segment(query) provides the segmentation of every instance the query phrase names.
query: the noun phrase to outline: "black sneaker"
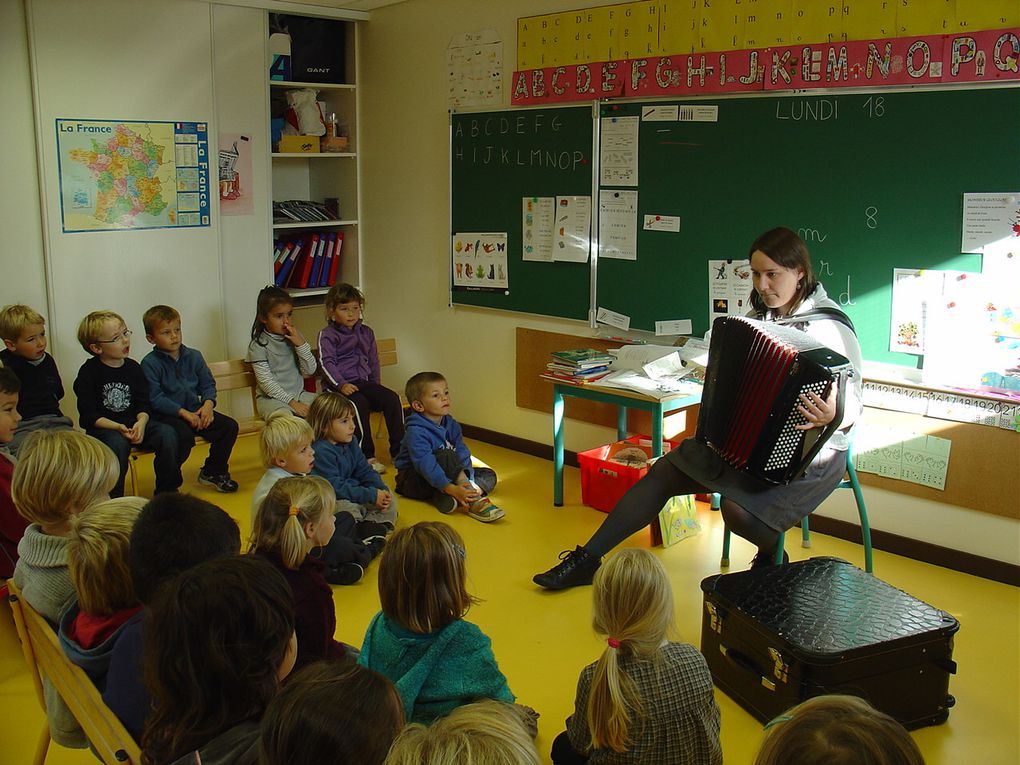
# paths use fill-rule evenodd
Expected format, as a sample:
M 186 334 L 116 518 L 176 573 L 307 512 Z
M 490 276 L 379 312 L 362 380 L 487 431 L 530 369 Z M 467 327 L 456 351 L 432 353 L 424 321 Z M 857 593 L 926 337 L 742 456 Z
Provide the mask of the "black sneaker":
M 238 483 L 232 479 L 228 473 L 217 475 L 207 475 L 204 471 L 200 471 L 198 478 L 198 483 L 213 486 L 220 492 L 225 493 L 232 493 L 238 490 Z
M 360 581 L 364 575 L 364 568 L 358 564 L 354 563 L 342 563 L 335 566 L 327 566 L 324 573 L 325 578 L 330 584 L 339 585 L 353 585 Z
M 367 542 L 369 538 L 377 536 L 384 536 L 392 530 L 392 526 L 381 522 L 362 520 L 356 523 L 356 535 L 362 541 Z
M 378 536 L 369 537 L 363 540 L 363 544 L 369 549 L 372 559 L 376 558 L 381 552 L 386 543 L 386 539 L 385 536 L 380 535 Z
M 442 514 L 450 514 L 457 508 L 457 502 L 456 498 L 443 492 L 435 491 L 433 498 L 432 503 Z
M 559 590 L 584 585 L 590 585 L 597 570 L 601 564 L 601 559 L 590 554 L 585 548 L 578 546 L 572 551 L 564 551 L 559 555 L 561 562 L 548 571 L 535 575 L 532 580 L 541 587 L 552 590 Z

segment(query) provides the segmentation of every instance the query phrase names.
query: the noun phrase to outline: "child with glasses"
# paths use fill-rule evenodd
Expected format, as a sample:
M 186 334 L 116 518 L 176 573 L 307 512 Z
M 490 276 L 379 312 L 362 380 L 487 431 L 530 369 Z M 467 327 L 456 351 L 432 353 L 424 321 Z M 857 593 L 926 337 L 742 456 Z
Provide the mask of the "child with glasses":
M 149 386 L 140 364 L 129 357 L 132 331 L 126 327 L 122 317 L 111 311 L 97 311 L 89 314 L 80 322 L 77 333 L 79 343 L 90 357 L 80 368 L 74 385 L 81 426 L 87 434 L 107 445 L 117 457 L 120 467 L 120 476 L 110 495 L 114 497 L 122 496 L 131 449 L 134 445 L 154 452 L 155 494 L 177 491 L 182 482 L 181 466 L 187 455 L 181 456 L 176 432 L 168 425 L 150 420 Z

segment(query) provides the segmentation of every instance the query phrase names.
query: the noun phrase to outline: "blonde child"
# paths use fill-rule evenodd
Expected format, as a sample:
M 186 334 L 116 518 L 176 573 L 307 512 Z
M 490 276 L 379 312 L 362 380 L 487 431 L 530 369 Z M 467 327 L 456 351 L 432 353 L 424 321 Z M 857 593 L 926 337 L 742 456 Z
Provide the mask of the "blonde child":
M 496 521 L 504 516 L 504 512 L 489 500 L 488 495 L 494 488 L 497 480 L 495 471 L 486 467 L 473 468 L 470 452 L 463 440 L 461 425 L 450 415 L 450 396 L 446 379 L 438 372 L 420 372 L 411 377 L 405 387 L 405 394 L 413 411 L 406 421 L 404 438 L 394 464 L 397 469 L 396 484 L 397 493 L 411 498 L 430 501 L 441 513 L 448 514 L 462 506 L 470 517 L 485 523 Z
M 257 299 L 256 316 L 252 329 L 246 360 L 252 363 L 258 386 L 256 405 L 260 416 L 267 419 L 273 411 L 283 410 L 304 418 L 315 395 L 304 390 L 304 377 L 315 373 L 317 365 L 310 347 L 292 321 L 293 302 L 286 290 L 273 286 L 267 286 L 260 291 Z
M 333 638 L 336 628 L 336 616 L 331 590 L 324 576 L 324 564 L 309 554 L 313 548 L 323 548 L 330 542 L 335 530 L 333 489 L 326 480 L 316 476 L 284 478 L 274 484 L 259 508 L 250 542 L 250 552 L 265 559 L 281 572 L 291 588 L 295 604 L 295 628 L 298 644 L 297 665 L 302 666 L 315 660 L 348 658 L 345 646 Z
M 346 283 L 338 283 L 331 287 L 325 298 L 326 327 L 318 333 L 318 344 L 324 386 L 329 390 L 336 391 L 348 397 L 356 409 L 357 438 L 368 461 L 377 472 L 385 472 L 385 467 L 376 457 L 376 450 L 369 421 L 371 411 L 382 411 L 386 424 L 391 459 L 397 455 L 404 433 L 403 409 L 399 395 L 381 384 L 379 358 L 374 332 L 363 322 L 364 296 L 356 287 Z
M 259 725 L 263 712 L 294 665 L 296 646 L 294 638 L 293 598 L 285 580 L 269 563 L 254 556 L 227 556 L 207 560 L 184 571 L 168 586 L 160 589 L 145 621 L 144 675 L 153 700 L 141 741 L 143 765 L 196 765 L 200 763 L 228 763 L 254 765 L 257 761 Z
M 769 723 L 754 765 L 924 765 L 924 759 L 917 745 L 903 726 L 890 716 L 875 709 L 863 699 L 844 695 L 825 695 L 812 698 L 794 707 Z
M 430 765 L 538 765 L 541 761 L 532 738 L 527 731 L 525 719 L 518 708 L 501 702 L 487 700 L 463 705 L 427 727 L 420 724 L 412 724 L 406 727 L 393 744 L 384 765 L 419 765 L 426 762 Z
M 18 402 L 18 411 L 23 419 L 7 447 L 11 454 L 16 456 L 21 443 L 28 434 L 37 429 L 71 430 L 73 426 L 71 420 L 60 410 L 60 401 L 64 395 L 63 385 L 55 362 L 47 350 L 45 319 L 28 305 L 14 304 L 0 308 L 0 335 L 5 347 L 0 353 L 0 364 L 14 373 L 21 382 L 21 396 Z
M 295 763 L 314 763 L 336 765 L 382 765 L 393 740 L 404 726 L 403 708 L 393 684 L 377 673 L 350 662 L 320 661 L 307 666 L 293 674 L 267 708 L 261 724 L 259 755 L 260 765 L 291 765 Z
M 479 601 L 467 592 L 464 539 L 450 526 L 441 522 L 422 522 L 396 532 L 388 542 L 380 564 L 378 584 L 382 610 L 373 617 L 366 633 L 358 662 L 385 675 L 394 683 L 400 695 L 408 721 L 428 723 L 462 705 L 485 697 L 511 703 L 516 700 L 494 658 L 490 640 L 477 626 L 463 619 L 471 605 Z
M 73 517 L 67 549 L 68 569 L 77 599 L 61 617 L 58 636 L 64 651 L 72 661 L 83 668 L 101 692 L 105 689 L 107 671 L 114 648 L 120 636 L 141 620 L 142 605 L 135 592 L 128 557 L 131 533 L 140 512 L 147 500 L 137 497 L 122 497 L 98 503 L 85 512 Z
M 132 446 L 139 446 L 154 452 L 155 494 L 176 491 L 183 482 L 181 467 L 188 453 L 179 451 L 176 433 L 168 425 L 150 420 L 149 386 L 141 365 L 129 357 L 132 333 L 119 315 L 111 311 L 95 311 L 83 318 L 78 327 L 77 336 L 80 345 L 90 357 L 80 368 L 74 384 L 81 426 L 87 434 L 107 445 L 117 457 L 120 468 L 119 478 L 110 496 L 122 496 Z
M 359 523 L 359 531 L 385 534 L 392 531 L 397 517 L 397 503 L 392 493 L 369 463 L 354 437 L 356 413 L 353 403 L 340 393 L 325 392 L 316 397 L 310 408 L 308 421 L 317 439 L 312 446 L 317 457 L 311 472 L 329 481 L 337 498 L 337 509 L 352 514 Z
M 694 646 L 668 641 L 674 620 L 674 605 L 668 576 L 660 562 L 646 549 L 624 549 L 607 560 L 595 575 L 593 598 L 593 628 L 606 638 L 607 646 L 599 660 L 583 669 L 578 682 L 574 712 L 567 720 L 567 730 L 555 739 L 551 754 L 554 765 L 581 763 L 601 764 L 654 763 L 658 765 L 721 765 L 720 714 L 713 695 L 713 682 L 704 658 Z
M 253 528 L 261 504 L 277 481 L 287 477 L 307 475 L 314 467 L 315 451 L 312 444 L 314 434 L 308 422 L 279 410 L 271 414 L 260 434 L 260 452 L 267 469 L 254 491 L 252 507 L 252 524 Z M 326 567 L 325 578 L 330 584 L 351 585 L 360 581 L 369 562 L 379 554 L 385 541 L 382 529 L 365 528 L 364 533 L 358 528 L 358 520 L 349 512 L 337 512 L 335 520 L 336 531 L 328 546 L 315 552 Z
M 100 442 L 80 432 L 39 430 L 31 434 L 24 442 L 12 481 L 12 496 L 19 513 L 30 522 L 18 546 L 19 559 L 14 571 L 14 579 L 28 604 L 55 625 L 74 599 L 74 590 L 68 568 L 67 553 L 72 517 L 99 501 L 107 499 L 118 478 L 117 460 L 111 451 Z M 88 745 L 78 725 L 47 679 L 44 690 L 51 737 L 60 745 L 83 749 Z
M 18 377 L 8 368 L 0 366 L 0 582 L 12 576 L 18 557 L 17 547 L 28 524 L 28 520 L 19 514 L 11 496 L 11 484 L 14 468 L 14 460 L 3 450 L 12 441 L 21 416 L 18 411 L 19 393 L 21 385 Z

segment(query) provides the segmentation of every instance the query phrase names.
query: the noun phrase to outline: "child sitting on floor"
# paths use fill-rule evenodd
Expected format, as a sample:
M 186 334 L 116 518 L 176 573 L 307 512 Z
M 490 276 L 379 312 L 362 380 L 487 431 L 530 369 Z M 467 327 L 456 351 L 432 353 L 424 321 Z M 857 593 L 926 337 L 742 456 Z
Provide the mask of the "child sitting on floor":
M 316 458 L 311 472 L 326 479 L 333 487 L 337 500 L 337 510 L 348 512 L 359 522 L 359 531 L 363 533 L 386 534 L 393 531 L 397 513 L 396 501 L 389 489 L 366 459 L 354 437 L 355 429 L 355 406 L 342 394 L 326 392 L 317 396 L 309 411 L 308 421 L 318 439 L 312 445 Z
M 514 703 L 515 698 L 495 660 L 489 639 L 476 625 L 462 619 L 476 599 L 467 592 L 464 540 L 450 525 L 440 522 L 422 522 L 395 532 L 383 553 L 377 580 L 382 610 L 374 616 L 365 634 L 359 663 L 383 674 L 394 683 L 402 699 L 408 721 L 428 723 L 460 706 L 485 697 Z
M 674 624 L 674 605 L 669 579 L 660 561 L 646 549 L 624 549 L 607 560 L 595 574 L 592 612 L 595 631 L 605 637 L 607 645 L 598 661 L 583 668 L 577 687 L 574 712 L 567 720 L 567 730 L 554 740 L 551 757 L 554 765 L 649 763 L 660 765 L 721 765 L 720 712 L 714 698 L 712 678 L 703 655 L 692 645 L 667 641 Z
M 485 523 L 496 521 L 504 516 L 504 512 L 489 500 L 488 495 L 496 485 L 496 472 L 488 468 L 472 466 L 471 454 L 463 440 L 461 427 L 449 413 L 450 397 L 446 379 L 438 372 L 422 372 L 410 377 L 405 388 L 405 395 L 413 411 L 405 423 L 405 435 L 394 464 L 397 469 L 396 484 L 397 493 L 411 498 L 430 501 L 441 513 L 449 514 L 459 507 L 464 507 L 470 517 Z

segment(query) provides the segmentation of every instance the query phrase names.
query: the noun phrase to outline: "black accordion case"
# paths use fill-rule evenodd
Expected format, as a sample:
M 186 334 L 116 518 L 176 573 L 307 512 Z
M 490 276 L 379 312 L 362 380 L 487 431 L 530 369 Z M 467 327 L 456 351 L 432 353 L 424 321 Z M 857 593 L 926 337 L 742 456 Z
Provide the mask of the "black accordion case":
M 952 638 L 959 628 L 958 620 L 838 558 L 821 557 L 794 563 L 708 577 L 701 582 L 704 604 L 701 646 L 716 685 L 764 724 L 809 697 L 833 693 L 859 696 L 910 728 L 943 723 L 955 701 L 948 691 L 950 675 L 956 673 Z

